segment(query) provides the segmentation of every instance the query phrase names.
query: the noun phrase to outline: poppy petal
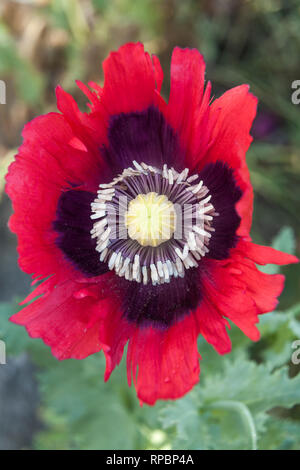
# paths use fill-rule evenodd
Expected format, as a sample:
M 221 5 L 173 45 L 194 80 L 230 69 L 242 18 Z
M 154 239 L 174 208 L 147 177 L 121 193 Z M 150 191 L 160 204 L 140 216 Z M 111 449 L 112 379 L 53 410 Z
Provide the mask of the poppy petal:
M 129 43 L 119 48 L 118 52 L 112 52 L 107 59 L 103 62 L 104 76 L 105 77 L 101 102 L 103 107 L 112 115 L 122 113 L 141 111 L 145 109 L 154 103 L 156 99 L 156 95 L 155 91 L 157 87 L 161 86 L 162 74 L 157 57 L 154 65 L 151 58 L 148 53 L 144 51 L 144 46 L 140 43 Z
M 243 193 L 241 200 L 237 203 L 237 210 L 242 219 L 238 232 L 239 235 L 248 236 L 251 227 L 253 204 L 253 190 L 251 185 L 249 171 L 246 164 L 245 156 L 252 140 L 249 132 L 256 113 L 257 103 L 257 98 L 249 92 L 249 85 L 241 85 L 226 92 L 219 98 L 214 101 L 211 106 L 211 119 L 215 120 L 211 138 L 211 144 L 204 158 L 198 163 L 201 167 L 206 163 L 219 160 L 221 156 L 223 162 L 227 164 L 234 169 L 238 185 L 241 189 Z
M 192 167 L 196 157 L 199 158 L 200 146 L 202 152 L 208 143 L 210 131 L 205 125 L 208 121 L 210 90 L 210 83 L 207 87 L 206 92 L 204 92 L 204 83 L 205 63 L 202 55 L 195 49 L 183 49 L 176 47 L 173 52 L 171 63 L 171 80 L 169 101 L 166 110 L 167 118 L 173 127 L 179 134 L 183 148 L 185 149 L 187 166 Z M 201 139 L 198 138 L 201 134 Z
M 95 293 L 92 289 L 87 287 L 83 293 L 83 286 L 76 282 L 66 280 L 58 285 L 53 289 L 42 296 L 11 317 L 11 321 L 17 324 L 25 326 L 30 336 L 34 338 L 42 338 L 45 343 L 51 347 L 52 354 L 60 360 L 70 358 L 82 359 L 91 354 L 98 352 L 104 346 L 100 340 L 100 327 L 104 317 L 114 308 L 114 303 L 108 295 L 102 298 L 95 299 Z M 101 282 L 105 282 L 105 277 L 104 275 Z M 97 292 L 101 292 L 99 284 Z
M 136 329 L 129 343 L 127 359 L 128 367 L 128 380 L 130 385 L 132 375 L 139 399 L 143 402 L 152 405 L 159 399 L 175 399 L 181 397 L 191 389 L 199 380 L 199 354 L 197 348 L 197 322 L 194 316 L 189 316 L 176 324 L 169 329 L 164 331 L 157 330 L 152 328 L 142 329 Z

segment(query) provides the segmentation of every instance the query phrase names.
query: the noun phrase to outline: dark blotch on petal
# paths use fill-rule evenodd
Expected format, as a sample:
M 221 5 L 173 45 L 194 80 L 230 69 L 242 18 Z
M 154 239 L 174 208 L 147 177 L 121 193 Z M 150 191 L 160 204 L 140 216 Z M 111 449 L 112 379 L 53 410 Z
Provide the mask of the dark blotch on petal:
M 165 163 L 169 167 L 173 166 L 179 171 L 183 169 L 183 156 L 180 150 L 177 136 L 171 127 L 166 121 L 163 115 L 156 107 L 152 106 L 144 111 L 115 115 L 110 118 L 108 134 L 109 142 L 109 147 L 103 149 L 103 153 L 112 169 L 112 173 L 121 173 L 124 169 L 132 166 L 132 161 L 142 162 L 161 168 Z
M 241 189 L 237 186 L 232 169 L 222 162 L 219 161 L 206 165 L 200 173 L 200 178 L 208 188 L 212 197 L 211 201 L 215 209 L 220 215 L 213 218 L 213 226 L 215 230 L 212 235 L 209 245 L 209 252 L 206 257 L 220 260 L 228 258 L 230 249 L 236 245 L 238 239 L 236 232 L 240 224 L 240 217 L 237 213 L 235 206 L 241 197 L 242 193 Z
M 199 269 L 190 269 L 185 271 L 185 278 L 172 278 L 171 282 L 160 285 L 154 286 L 150 283 L 145 285 L 129 281 L 122 279 L 123 300 L 124 316 L 130 321 L 141 327 L 146 327 L 151 326 L 157 328 L 164 329 L 169 327 L 190 312 L 198 307 L 201 299 Z
M 93 222 L 90 217 L 91 211 L 91 204 L 97 195 L 86 191 L 76 190 L 70 190 L 63 193 L 58 201 L 57 212 L 57 217 L 53 224 L 54 228 L 59 234 L 57 240 L 57 244 L 64 253 L 67 259 L 78 269 L 84 274 L 88 276 L 96 276 L 107 272 L 108 268 L 106 263 L 101 263 L 99 259 L 99 254 L 96 250 L 96 239 L 92 239 L 90 232 L 93 226 Z

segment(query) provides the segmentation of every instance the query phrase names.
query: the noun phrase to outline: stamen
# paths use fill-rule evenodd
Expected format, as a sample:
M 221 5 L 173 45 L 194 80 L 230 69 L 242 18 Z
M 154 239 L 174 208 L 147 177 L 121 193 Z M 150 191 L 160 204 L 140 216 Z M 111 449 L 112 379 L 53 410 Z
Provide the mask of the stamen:
M 184 277 L 186 269 L 191 269 L 198 266 L 198 262 L 209 252 L 209 242 L 215 230 L 212 225 L 214 217 L 218 216 L 211 201 L 209 190 L 201 181 L 193 185 L 192 183 L 200 177 L 196 174 L 188 177 L 189 170 L 186 168 L 180 173 L 164 164 L 162 169 L 156 168 L 143 162 L 132 161 L 132 167 L 127 168 L 110 183 L 100 184 L 96 199 L 91 204 L 91 219 L 95 220 L 90 236 L 97 239 L 96 249 L 99 253 L 99 262 L 107 262 L 109 270 L 114 270 L 117 275 L 129 281 L 141 282 L 146 286 L 150 281 L 154 286 L 171 281 L 173 277 Z

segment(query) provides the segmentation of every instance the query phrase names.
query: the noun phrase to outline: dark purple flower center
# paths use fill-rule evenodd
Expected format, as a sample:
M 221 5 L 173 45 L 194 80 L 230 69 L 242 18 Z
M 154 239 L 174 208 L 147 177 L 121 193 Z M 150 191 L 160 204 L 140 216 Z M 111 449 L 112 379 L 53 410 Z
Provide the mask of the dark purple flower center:
M 162 169 L 134 161 L 132 167 L 127 168 L 109 184 L 101 184 L 96 198 L 92 205 L 91 219 L 96 220 L 90 235 L 98 240 L 96 249 L 99 253 L 99 261 L 107 263 L 110 270 L 114 269 L 117 275 L 131 281 L 140 282 L 146 285 L 150 282 L 154 285 L 171 282 L 172 277 L 184 277 L 186 270 L 198 266 L 198 262 L 209 252 L 209 241 L 214 230 L 212 222 L 218 215 L 210 201 L 209 191 L 197 175 L 188 178 L 188 168 L 179 173 L 174 168 L 168 169 L 165 164 Z
M 225 164 L 218 162 L 206 165 L 199 174 L 189 175 L 182 163 L 183 159 L 177 137 L 158 110 L 151 107 L 147 111 L 114 116 L 111 120 L 109 130 L 109 147 L 101 150 L 107 160 L 113 176 L 100 183 L 97 195 L 74 189 L 64 192 L 59 201 L 54 227 L 58 234 L 57 243 L 69 261 L 87 276 L 98 276 L 109 270 L 114 270 L 123 301 L 124 314 L 128 320 L 141 325 L 152 325 L 156 327 L 167 327 L 198 306 L 201 300 L 201 282 L 203 258 L 226 259 L 237 240 L 236 232 L 240 222 L 235 206 L 242 194 L 234 179 L 233 171 Z M 166 235 L 164 229 L 170 226 L 170 233 Z M 167 217 L 168 209 L 172 214 Z

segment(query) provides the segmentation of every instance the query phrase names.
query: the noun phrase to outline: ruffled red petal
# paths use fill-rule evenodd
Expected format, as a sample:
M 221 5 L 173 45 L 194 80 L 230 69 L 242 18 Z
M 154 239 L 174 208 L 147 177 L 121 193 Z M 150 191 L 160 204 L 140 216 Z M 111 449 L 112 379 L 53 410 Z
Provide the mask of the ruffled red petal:
M 66 280 L 53 288 L 53 283 L 51 279 L 45 282 L 41 290 L 45 291 L 44 295 L 11 317 L 11 321 L 17 324 L 25 326 L 30 336 L 34 338 L 41 338 L 51 349 L 53 355 L 60 360 L 71 358 L 82 359 L 89 355 L 97 352 L 101 349 L 109 349 L 108 345 L 104 344 L 100 334 L 107 316 L 116 309 L 115 303 L 107 293 L 100 298 L 101 287 L 107 280 L 105 274 L 94 290 L 91 286 L 72 281 Z M 51 283 L 50 290 L 45 284 Z
M 192 169 L 200 158 L 205 154 L 210 138 L 211 129 L 209 121 L 209 104 L 211 87 L 209 82 L 204 92 L 204 83 L 205 63 L 202 55 L 195 49 L 182 49 L 177 47 L 173 50 L 171 65 L 171 82 L 169 102 L 165 111 L 168 120 L 172 126 L 178 133 L 181 139 L 182 149 L 185 153 L 187 166 Z
M 52 113 L 37 118 L 25 126 L 23 133 L 24 142 L 20 149 L 15 161 L 10 167 L 8 172 L 6 190 L 12 201 L 14 212 L 9 223 L 10 229 L 18 235 L 18 241 L 19 263 L 22 269 L 29 274 L 43 278 L 55 274 L 58 279 L 76 276 L 75 272 L 56 245 L 55 241 L 57 236 L 52 227 L 57 208 L 57 203 L 62 191 L 69 189 L 73 183 L 88 189 L 94 189 L 98 187 L 99 176 L 101 172 L 101 159 L 85 147 L 79 136 L 74 134 L 70 126 L 62 115 Z
M 211 302 L 204 298 L 200 307 L 196 310 L 196 315 L 199 327 L 199 333 L 204 337 L 206 341 L 214 347 L 218 353 L 222 355 L 227 353 L 231 351 L 231 343 L 226 327 L 230 328 L 229 324 L 219 311 Z
M 123 316 L 121 309 L 116 307 L 107 313 L 106 321 L 102 323 L 100 332 L 101 342 L 105 345 L 103 349 L 106 359 L 106 368 L 104 376 L 104 380 L 107 381 L 116 366 L 118 365 L 122 358 L 125 346 L 132 335 L 134 330 L 134 325 L 127 322 L 127 321 Z
M 107 144 L 107 125 L 108 117 L 107 113 L 100 104 L 100 99 L 98 94 L 92 93 L 85 87 L 80 86 L 80 87 L 91 101 L 88 105 L 92 111 L 90 114 L 86 113 L 82 113 L 79 109 L 77 104 L 73 97 L 59 86 L 56 88 L 57 106 L 70 126 L 75 135 L 83 138 L 84 142 L 94 154 L 99 154 L 100 147 L 105 144 Z
M 279 251 L 271 247 L 264 246 L 258 245 L 254 243 L 241 240 L 238 245 L 237 249 L 248 258 L 260 265 L 271 264 L 282 265 L 298 263 L 299 259 L 295 256 L 290 254 Z
M 274 310 L 278 303 L 278 299 L 283 289 L 285 277 L 279 274 L 269 275 L 258 270 L 255 263 L 264 264 L 268 263 L 285 264 L 299 262 L 296 257 L 278 251 L 271 248 L 263 247 L 244 241 L 240 241 L 235 249 L 231 249 L 231 259 L 220 261 L 205 261 L 205 267 L 202 279 L 202 285 L 205 299 L 216 308 L 219 314 L 230 319 L 251 339 L 255 341 L 259 339 L 259 332 L 256 325 L 259 321 L 258 315 Z M 218 334 L 220 345 L 223 341 L 222 336 Z M 201 315 L 201 306 L 199 311 Z
M 104 77 L 104 85 L 101 89 L 97 84 L 90 83 L 91 90 L 78 80 L 77 84 L 90 101 L 89 106 L 91 113 L 82 113 L 73 97 L 64 91 L 61 87 L 57 87 L 57 100 L 58 108 L 64 115 L 75 133 L 81 133 L 83 129 L 91 147 L 99 149 L 100 145 L 107 144 L 107 133 L 110 117 L 116 114 L 140 111 L 145 109 L 154 104 L 164 109 L 165 103 L 159 95 L 163 79 L 163 73 L 158 58 L 147 53 L 141 43 L 128 43 L 121 47 L 116 52 L 112 52 L 103 63 Z
M 132 374 L 139 399 L 143 402 L 152 405 L 159 399 L 175 399 L 181 397 L 191 389 L 199 380 L 199 354 L 197 350 L 197 322 L 195 316 L 189 316 L 169 329 L 164 331 L 158 330 L 152 328 L 142 329 L 136 329 L 129 342 L 127 358 L 128 368 L 128 381 L 130 386 Z
M 226 92 L 219 98 L 214 101 L 211 106 L 211 117 L 214 121 L 210 147 L 204 158 L 199 163 L 200 166 L 212 161 L 222 160 L 235 170 L 235 175 L 237 182 L 243 193 L 241 200 L 237 204 L 237 210 L 242 219 L 241 224 L 238 230 L 238 234 L 242 236 L 249 236 L 252 221 L 253 201 L 253 191 L 245 156 L 252 140 L 252 138 L 249 133 L 254 118 L 256 114 L 257 102 L 257 98 L 249 92 L 249 85 L 241 85 Z
M 123 46 L 116 52 L 112 52 L 107 59 L 103 62 L 104 76 L 105 77 L 101 101 L 102 107 L 106 109 L 110 115 L 115 114 L 140 111 L 145 109 L 155 102 L 156 98 L 155 89 L 159 90 L 162 80 L 162 72 L 157 57 L 153 62 L 149 54 L 145 52 L 143 44 L 139 43 L 128 43 Z
M 186 165 L 193 171 L 200 171 L 205 164 L 219 160 L 224 162 L 234 169 L 237 182 L 243 192 L 243 196 L 237 205 L 238 212 L 242 219 L 238 235 L 249 236 L 252 221 L 253 193 L 248 169 L 246 163 L 245 156 L 252 139 L 249 132 L 256 113 L 257 101 L 256 97 L 249 93 L 249 88 L 246 84 L 228 91 L 209 106 L 211 86 L 209 82 L 204 92 L 204 81 L 205 65 L 202 55 L 196 50 L 175 48 L 173 53 L 171 67 L 171 88 L 169 102 L 166 109 L 166 114 L 169 121 L 179 134 L 183 148 L 186 153 Z

